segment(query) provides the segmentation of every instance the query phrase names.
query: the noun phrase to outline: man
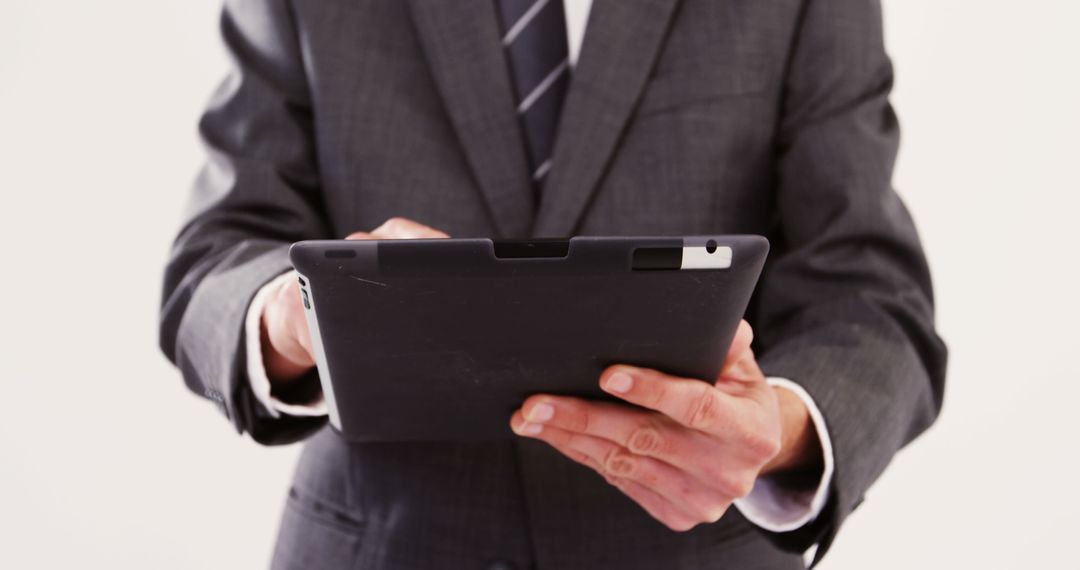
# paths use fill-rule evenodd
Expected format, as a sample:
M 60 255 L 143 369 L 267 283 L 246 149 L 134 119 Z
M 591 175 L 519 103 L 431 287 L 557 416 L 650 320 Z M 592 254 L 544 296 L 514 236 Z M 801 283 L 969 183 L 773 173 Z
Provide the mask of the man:
M 889 184 L 899 133 L 888 99 L 893 73 L 883 49 L 880 7 L 877 0 L 602 0 L 565 3 L 570 22 L 588 20 L 584 30 L 566 28 L 560 0 L 360 1 L 229 0 L 221 28 L 235 67 L 199 124 L 210 155 L 166 273 L 160 342 L 191 388 L 216 402 L 237 429 L 268 445 L 307 439 L 282 522 L 273 565 L 283 568 L 801 568 L 807 549 L 822 556 L 841 524 L 897 451 L 932 423 L 941 405 L 946 350 L 934 332 L 929 274 L 910 218 Z M 286 254 L 292 241 L 317 238 L 503 237 L 757 232 L 771 238 L 773 250 L 746 319 L 739 333 L 713 386 L 621 365 L 597 379 L 603 389 L 644 409 L 537 394 L 508 420 L 520 439 L 505 442 L 349 444 L 326 428 L 308 337 Z

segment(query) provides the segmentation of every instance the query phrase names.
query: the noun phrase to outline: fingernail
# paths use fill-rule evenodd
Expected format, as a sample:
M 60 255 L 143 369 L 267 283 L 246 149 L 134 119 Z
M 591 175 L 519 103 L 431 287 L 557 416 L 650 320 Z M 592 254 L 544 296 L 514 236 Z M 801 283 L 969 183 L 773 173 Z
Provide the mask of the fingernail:
M 554 416 L 555 410 L 551 404 L 546 402 L 542 402 L 533 406 L 528 413 L 526 417 L 531 422 L 536 422 L 540 423 L 548 421 Z
M 526 435 L 531 435 L 535 436 L 541 433 L 543 429 L 543 425 L 535 423 L 525 422 L 519 426 L 519 433 Z
M 606 383 L 606 389 L 613 392 L 620 393 L 627 393 L 632 387 L 633 383 L 633 379 L 630 375 L 623 372 L 616 372 L 609 377 Z

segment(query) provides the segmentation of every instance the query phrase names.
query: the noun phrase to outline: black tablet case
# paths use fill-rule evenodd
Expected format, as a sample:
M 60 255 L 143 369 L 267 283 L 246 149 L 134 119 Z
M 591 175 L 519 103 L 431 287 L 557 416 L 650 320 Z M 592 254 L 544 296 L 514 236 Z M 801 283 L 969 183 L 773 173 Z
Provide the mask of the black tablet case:
M 623 363 L 654 368 L 679 376 L 711 380 L 716 377 L 765 260 L 769 243 L 761 236 L 698 236 L 690 237 L 577 237 L 562 241 L 497 242 L 487 239 L 344 241 L 303 241 L 292 246 L 291 259 L 298 272 L 316 347 L 320 376 L 331 412 L 331 424 L 348 439 L 365 441 L 490 439 L 514 437 L 508 426 L 510 415 L 532 393 L 550 393 L 609 399 L 598 387 L 599 374 L 610 364 Z M 679 269 L 678 254 L 683 246 L 707 246 L 711 249 L 729 248 L 733 259 L 728 269 Z

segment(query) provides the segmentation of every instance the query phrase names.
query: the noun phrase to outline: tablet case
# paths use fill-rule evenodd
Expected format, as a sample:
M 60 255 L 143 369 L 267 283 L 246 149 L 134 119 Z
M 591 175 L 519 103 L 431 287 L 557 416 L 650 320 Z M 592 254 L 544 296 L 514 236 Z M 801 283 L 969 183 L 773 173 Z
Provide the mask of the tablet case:
M 362 441 L 495 439 L 515 436 L 508 426 L 511 413 L 532 393 L 551 393 L 610 400 L 598 387 L 599 374 L 610 364 L 623 363 L 654 368 L 679 376 L 711 380 L 716 377 L 769 251 L 767 239 L 759 236 L 696 236 L 692 237 L 577 237 L 567 240 L 499 241 L 480 239 L 339 241 L 311 241 L 294 244 L 289 254 L 297 270 L 332 426 L 348 439 Z

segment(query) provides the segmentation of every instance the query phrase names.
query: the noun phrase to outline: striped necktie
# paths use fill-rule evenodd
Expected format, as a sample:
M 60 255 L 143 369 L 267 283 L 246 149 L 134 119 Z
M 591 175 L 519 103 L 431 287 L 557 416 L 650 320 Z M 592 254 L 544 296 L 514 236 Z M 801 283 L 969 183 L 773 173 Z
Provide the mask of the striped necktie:
M 531 171 L 531 177 L 538 197 L 551 166 L 551 161 L 560 111 L 570 82 L 566 25 L 562 0 L 497 0 L 503 32 L 503 45 L 506 50 L 516 96 L 518 118 L 522 124 Z

